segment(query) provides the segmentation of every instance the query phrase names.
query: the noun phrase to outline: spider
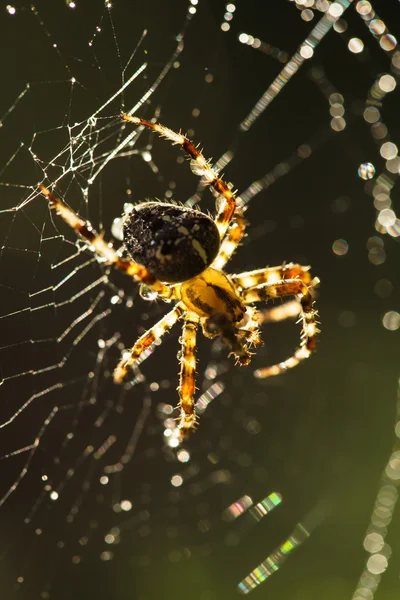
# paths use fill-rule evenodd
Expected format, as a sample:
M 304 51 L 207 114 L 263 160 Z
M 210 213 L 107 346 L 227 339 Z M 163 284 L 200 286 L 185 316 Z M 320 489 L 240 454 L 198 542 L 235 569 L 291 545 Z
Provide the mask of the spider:
M 175 301 L 174 308 L 143 334 L 120 360 L 114 371 L 114 381 L 119 384 L 126 378 L 134 364 L 149 347 L 171 329 L 178 320 L 183 320 L 180 360 L 179 404 L 180 414 L 179 424 L 181 439 L 185 438 L 196 426 L 195 401 L 196 334 L 199 324 L 206 338 L 221 337 L 239 365 L 247 365 L 252 357 L 251 347 L 261 345 L 259 326 L 266 321 L 279 321 L 298 313 L 303 326 L 300 346 L 291 357 L 278 364 L 255 371 L 255 377 L 262 378 L 282 373 L 308 357 L 314 349 L 317 329 L 312 290 L 319 282 L 318 278 L 311 279 L 309 268 L 292 263 L 229 275 L 222 270 L 237 248 L 244 234 L 246 223 L 231 186 L 223 180 L 198 148 L 185 136 L 159 124 L 123 114 L 124 121 L 149 128 L 183 148 L 189 156 L 191 170 L 216 192 L 217 200 L 217 213 L 214 219 L 202 212 L 182 205 L 157 201 L 146 201 L 133 206 L 132 211 L 124 216 L 123 230 L 124 246 L 129 258 L 120 255 L 88 222 L 83 220 L 45 186 L 40 184 L 40 191 L 60 216 L 88 245 L 91 251 L 141 284 L 143 297 L 150 289 L 152 296 L 167 302 Z M 253 304 L 293 294 L 298 300 L 267 310 L 257 310 Z

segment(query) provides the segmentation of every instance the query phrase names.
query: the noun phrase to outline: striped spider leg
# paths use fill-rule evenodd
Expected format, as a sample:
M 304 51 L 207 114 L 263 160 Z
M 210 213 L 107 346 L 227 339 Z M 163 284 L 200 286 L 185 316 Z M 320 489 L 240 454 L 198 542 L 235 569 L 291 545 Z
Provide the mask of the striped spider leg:
M 182 348 L 180 358 L 181 365 L 179 386 L 178 389 L 180 397 L 180 413 L 181 413 L 179 425 L 181 436 L 181 440 L 186 438 L 196 428 L 197 416 L 196 418 L 194 397 L 195 391 L 196 357 L 195 359 L 196 341 L 196 335 L 199 323 L 199 317 L 193 313 L 187 313 L 184 318 L 184 322 L 182 336 Z
M 244 218 L 242 210 L 236 209 L 233 215 L 231 223 L 222 242 L 217 256 L 212 264 L 213 268 L 221 270 L 223 269 L 238 247 L 244 235 L 246 225 L 246 221 Z
M 183 318 L 183 328 L 179 358 L 181 366 L 180 373 L 180 380 L 178 389 L 180 398 L 179 408 L 181 413 L 179 427 L 181 431 L 181 438 L 185 437 L 190 431 L 194 430 L 196 423 L 196 417 L 194 405 L 195 381 L 195 362 L 196 334 L 199 318 L 196 314 L 187 312 L 183 303 L 179 302 L 175 307 L 139 338 L 134 345 L 123 357 L 114 371 L 114 379 L 115 383 L 121 383 L 128 374 L 134 363 L 138 362 L 148 348 L 172 328 L 179 319 Z
M 143 354 L 156 340 L 161 339 L 164 334 L 167 333 L 184 314 L 185 310 L 183 303 L 179 302 L 174 308 L 143 334 L 135 343 L 131 349 L 127 351 L 121 359 L 114 371 L 113 377 L 115 382 L 119 384 L 125 379 L 133 365 L 139 361 Z
M 166 300 L 173 298 L 173 289 L 160 282 L 148 269 L 132 260 L 121 258 L 114 249 L 111 244 L 105 241 L 102 234 L 97 232 L 88 221 L 82 219 L 60 199 L 55 197 L 50 190 L 43 185 L 39 186 L 41 192 L 47 199 L 51 208 L 55 209 L 56 213 L 84 240 L 97 256 L 104 259 L 118 269 L 122 271 L 135 280 L 144 284 L 156 292 L 158 296 Z
M 144 126 L 164 137 L 174 144 L 179 145 L 184 149 L 191 158 L 190 165 L 192 172 L 196 175 L 202 177 L 205 183 L 213 188 L 223 199 L 220 205 L 215 219 L 215 223 L 218 229 L 221 240 L 224 238 L 234 213 L 236 206 L 236 198 L 229 185 L 224 182 L 210 164 L 210 161 L 206 160 L 199 150 L 187 137 L 168 128 L 158 123 L 153 123 L 137 117 L 122 114 L 120 119 L 134 124 Z
M 268 367 L 256 370 L 254 374 L 257 378 L 264 378 L 282 373 L 289 369 L 294 367 L 310 356 L 316 345 L 315 340 L 317 332 L 317 312 L 313 307 L 314 302 L 312 294 L 312 290 L 320 283 L 318 278 L 311 279 L 309 272 L 309 267 L 304 267 L 296 264 L 290 263 L 279 267 L 272 267 L 232 276 L 233 281 L 242 287 L 241 295 L 245 304 L 256 302 L 265 301 L 269 299 L 294 295 L 299 298 L 299 302 L 290 302 L 282 306 L 259 313 L 257 319 L 259 324 L 272 320 L 277 321 L 292 317 L 298 314 L 303 325 L 300 347 L 296 350 L 293 356 L 282 362 Z

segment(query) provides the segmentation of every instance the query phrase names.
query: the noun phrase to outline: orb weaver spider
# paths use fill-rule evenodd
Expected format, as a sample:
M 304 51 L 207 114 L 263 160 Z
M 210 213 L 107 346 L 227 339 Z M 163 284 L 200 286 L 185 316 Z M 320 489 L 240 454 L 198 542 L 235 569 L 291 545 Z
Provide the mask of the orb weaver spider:
M 315 337 L 318 331 L 312 293 L 319 280 L 310 276 L 309 267 L 291 263 L 230 275 L 226 274 L 223 269 L 243 238 L 246 224 L 230 185 L 224 182 L 217 172 L 188 138 L 159 124 L 123 114 L 124 121 L 149 128 L 185 150 L 189 156 L 191 171 L 214 189 L 218 199 L 216 215 L 213 219 L 202 212 L 182 205 L 155 201 L 149 201 L 134 205 L 132 211 L 124 217 L 123 233 L 125 249 L 131 258 L 121 257 L 88 222 L 83 220 L 42 184 L 39 189 L 57 213 L 88 245 L 91 251 L 141 284 L 144 291 L 150 289 L 154 296 L 166 302 L 176 301 L 173 309 L 141 336 L 121 359 L 114 371 L 114 381 L 121 384 L 127 376 L 132 366 L 153 343 L 171 329 L 178 320 L 183 320 L 183 331 L 181 340 L 179 397 L 180 419 L 179 426 L 182 439 L 196 427 L 195 401 L 195 364 L 196 334 L 199 324 L 206 338 L 221 336 L 239 365 L 247 365 L 252 357 L 251 347 L 261 345 L 259 326 L 267 320 L 279 321 L 298 313 L 303 326 L 300 346 L 290 358 L 278 364 L 255 371 L 255 376 L 261 378 L 279 374 L 295 366 L 310 355 L 315 347 Z M 298 298 L 293 311 L 293 302 L 264 311 L 255 310 L 255 303 L 294 294 Z

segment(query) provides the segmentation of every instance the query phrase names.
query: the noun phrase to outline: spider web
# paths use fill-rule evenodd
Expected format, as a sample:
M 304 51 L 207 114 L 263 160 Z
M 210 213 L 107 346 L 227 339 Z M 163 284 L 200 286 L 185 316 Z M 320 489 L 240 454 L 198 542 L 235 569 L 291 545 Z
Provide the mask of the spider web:
M 299 598 L 392 598 L 397 587 L 399 547 L 393 519 L 399 475 L 399 449 L 392 439 L 398 369 L 395 352 L 400 320 L 398 305 L 397 244 L 400 231 L 395 193 L 399 170 L 396 121 L 400 59 L 397 44 L 399 8 L 392 3 L 306 1 L 230 2 L 154 2 L 133 4 L 67 2 L 8 5 L 0 20 L 5 51 L 2 60 L 0 171 L 1 409 L 1 580 L 5 598 L 152 598 L 159 595 L 213 600 L 251 591 L 267 578 L 268 593 Z M 114 386 L 111 374 L 123 350 L 167 311 L 163 303 L 144 302 L 134 284 L 96 259 L 52 211 L 36 189 L 42 181 L 109 239 L 120 234 L 118 220 L 126 204 L 151 197 L 181 200 L 213 212 L 215 200 L 192 175 L 182 154 L 152 134 L 121 125 L 121 111 L 157 119 L 170 128 L 187 132 L 235 185 L 249 222 L 248 234 L 229 266 L 230 273 L 290 261 L 310 264 L 322 282 L 318 304 L 323 328 L 317 354 L 285 377 L 256 381 L 252 370 L 286 358 L 298 342 L 298 326 L 290 321 L 264 328 L 265 345 L 247 369 L 234 368 L 221 344 L 198 340 L 198 408 L 202 415 L 199 430 L 185 446 L 177 446 L 174 438 L 179 326 L 158 346 L 153 347 L 125 386 Z M 297 546 L 308 540 L 279 574 L 270 579 Z

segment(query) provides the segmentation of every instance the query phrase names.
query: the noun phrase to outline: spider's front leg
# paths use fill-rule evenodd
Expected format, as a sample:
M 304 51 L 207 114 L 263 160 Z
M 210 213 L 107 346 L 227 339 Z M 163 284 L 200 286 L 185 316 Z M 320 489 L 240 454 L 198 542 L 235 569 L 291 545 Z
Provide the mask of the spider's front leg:
M 231 222 L 236 206 L 236 198 L 229 185 L 219 176 L 218 172 L 211 166 L 210 161 L 206 160 L 202 153 L 193 143 L 189 138 L 166 127 L 158 123 L 155 123 L 133 116 L 122 114 L 121 119 L 131 123 L 149 128 L 160 135 L 166 138 L 173 144 L 180 145 L 191 158 L 190 166 L 193 173 L 202 178 L 205 183 L 213 188 L 217 194 L 221 196 L 223 200 L 220 205 L 215 221 L 221 239 L 223 239 Z
M 41 192 L 47 199 L 51 208 L 55 209 L 57 213 L 94 251 L 96 255 L 106 260 L 109 264 L 113 264 L 118 270 L 120 270 L 137 281 L 145 284 L 155 291 L 161 297 L 165 299 L 169 299 L 173 297 L 173 290 L 159 281 L 150 271 L 143 266 L 130 260 L 121 258 L 109 242 L 105 241 L 102 234 L 100 234 L 92 227 L 90 223 L 82 219 L 60 199 L 54 196 L 50 190 L 43 185 L 39 186 Z
M 315 339 L 318 332 L 316 320 L 317 314 L 313 307 L 314 303 L 312 293 L 312 288 L 318 285 L 319 281 L 316 277 L 312 281 L 310 286 L 306 285 L 301 279 L 286 279 L 272 283 L 266 283 L 247 289 L 242 292 L 245 304 L 291 295 L 295 295 L 299 297 L 301 306 L 300 315 L 303 325 L 301 346 L 296 351 L 293 356 L 278 364 L 265 368 L 256 370 L 254 375 L 259 378 L 263 378 L 274 375 L 277 375 L 295 366 L 308 357 L 315 348 L 316 344 Z
M 212 265 L 216 270 L 223 270 L 223 269 L 238 247 L 244 235 L 246 227 L 246 221 L 241 210 L 236 209 L 234 213 L 231 225 L 222 241 L 218 254 Z

